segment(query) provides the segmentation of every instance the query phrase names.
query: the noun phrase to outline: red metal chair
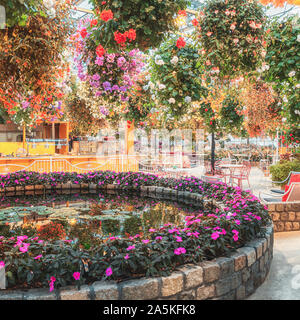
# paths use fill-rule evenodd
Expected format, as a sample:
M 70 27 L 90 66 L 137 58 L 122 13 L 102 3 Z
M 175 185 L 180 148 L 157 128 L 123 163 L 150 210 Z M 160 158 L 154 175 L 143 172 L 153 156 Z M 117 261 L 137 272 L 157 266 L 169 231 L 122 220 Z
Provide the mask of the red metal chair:
M 231 179 L 234 184 L 234 180 L 236 180 L 238 181 L 238 185 L 241 189 L 242 187 L 242 182 L 243 180 L 247 180 L 249 188 L 250 188 L 249 175 L 250 175 L 251 167 L 251 163 L 248 161 L 243 161 L 243 166 L 240 168 L 236 168 L 234 172 L 231 176 Z

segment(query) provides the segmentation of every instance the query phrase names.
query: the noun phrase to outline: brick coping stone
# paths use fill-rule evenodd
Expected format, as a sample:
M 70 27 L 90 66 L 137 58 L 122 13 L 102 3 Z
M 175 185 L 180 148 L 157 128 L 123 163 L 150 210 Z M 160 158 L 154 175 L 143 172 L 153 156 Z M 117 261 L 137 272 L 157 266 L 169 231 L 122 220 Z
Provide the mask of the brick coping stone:
M 72 286 L 56 289 L 51 292 L 46 288 L 23 290 L 0 290 L 0 300 L 242 300 L 252 294 L 264 281 L 269 272 L 273 256 L 274 229 L 272 224 L 265 228 L 265 236 L 251 241 L 226 256 L 219 257 L 209 261 L 184 265 L 178 268 L 170 276 L 162 277 L 145 277 L 121 282 L 109 281 L 98 281 L 91 284 L 81 286 L 80 291 L 77 287 Z M 168 188 L 148 187 L 141 187 L 141 192 L 149 196 L 182 200 L 186 202 L 193 202 L 198 201 L 205 205 L 213 205 L 212 201 L 205 199 L 200 195 L 186 192 L 178 192 Z M 117 189 L 111 185 L 106 189 Z

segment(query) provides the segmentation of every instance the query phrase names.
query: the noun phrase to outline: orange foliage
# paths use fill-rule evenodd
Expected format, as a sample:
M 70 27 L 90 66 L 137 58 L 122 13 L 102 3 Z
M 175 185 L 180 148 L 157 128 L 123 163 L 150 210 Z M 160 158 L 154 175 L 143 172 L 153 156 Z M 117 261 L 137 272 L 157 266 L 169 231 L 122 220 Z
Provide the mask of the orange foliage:
M 285 3 L 287 3 L 291 5 L 300 5 L 300 0 L 260 0 L 260 2 L 264 5 L 272 4 L 273 6 L 278 7 L 283 7 Z
M 276 101 L 276 96 L 271 86 L 259 80 L 252 81 L 248 80 L 243 83 L 243 89 L 240 94 L 239 99 L 244 106 L 242 113 L 245 117 L 245 127 L 251 137 L 254 137 L 266 133 L 268 130 L 276 128 L 276 125 L 279 119 L 279 114 L 273 112 L 271 107 Z

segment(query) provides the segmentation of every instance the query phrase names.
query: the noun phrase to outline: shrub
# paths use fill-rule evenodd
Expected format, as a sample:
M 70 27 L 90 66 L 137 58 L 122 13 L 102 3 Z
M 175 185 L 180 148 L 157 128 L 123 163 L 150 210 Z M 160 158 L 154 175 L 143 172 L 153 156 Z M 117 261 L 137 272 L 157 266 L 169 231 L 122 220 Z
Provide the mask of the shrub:
M 277 164 L 271 166 L 270 168 L 270 172 L 272 176 L 272 181 L 282 181 L 286 179 L 291 171 L 295 171 L 300 172 L 300 161 L 296 160 L 294 161 L 281 161 Z M 286 185 L 287 181 L 283 184 Z

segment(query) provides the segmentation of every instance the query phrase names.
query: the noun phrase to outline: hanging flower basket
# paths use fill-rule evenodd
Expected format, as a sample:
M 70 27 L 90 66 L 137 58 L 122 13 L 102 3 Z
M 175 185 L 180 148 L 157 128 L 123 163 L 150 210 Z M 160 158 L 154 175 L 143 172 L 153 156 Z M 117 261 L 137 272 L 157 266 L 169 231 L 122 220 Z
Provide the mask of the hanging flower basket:
M 136 47 L 141 50 L 145 50 L 151 47 L 154 48 L 160 45 L 165 36 L 172 32 L 176 31 L 178 28 L 175 23 L 174 18 L 178 11 L 187 8 L 188 0 L 154 0 L 150 1 L 138 0 L 109 0 L 105 1 L 99 0 L 90 0 L 94 5 L 95 11 L 100 19 L 98 26 L 98 31 L 102 36 L 106 47 L 110 49 L 118 49 L 126 44 L 129 47 Z M 135 42 L 130 42 L 130 33 L 134 33 Z

